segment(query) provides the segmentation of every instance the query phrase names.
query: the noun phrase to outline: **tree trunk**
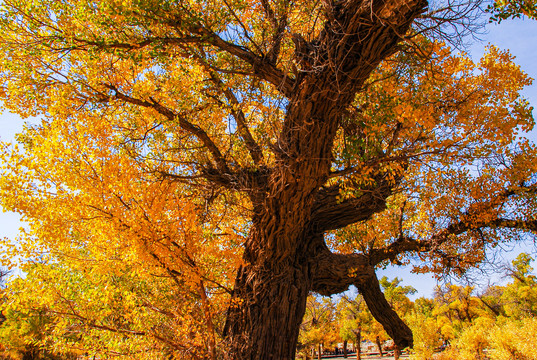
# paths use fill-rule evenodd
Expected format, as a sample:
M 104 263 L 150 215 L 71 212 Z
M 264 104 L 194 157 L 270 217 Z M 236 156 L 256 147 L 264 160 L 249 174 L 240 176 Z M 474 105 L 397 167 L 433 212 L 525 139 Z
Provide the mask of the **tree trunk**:
M 356 356 L 357 360 L 361 360 L 361 330 L 360 328 L 356 334 Z
M 318 360 L 321 360 L 322 357 L 321 352 L 321 343 L 319 343 L 318 346 Z
M 259 360 L 263 359 L 284 360 L 294 360 L 299 329 L 305 311 L 307 297 L 309 289 L 305 271 L 290 264 L 279 264 L 278 269 L 258 269 L 247 265 L 239 270 L 224 333 L 228 338 L 228 358 L 235 360 Z
M 374 274 L 374 266 L 365 255 L 335 255 L 330 253 L 323 238 L 323 233 L 365 220 L 385 207 L 387 197 L 391 194 L 392 184 L 379 179 L 379 184 L 355 199 L 341 202 L 338 186 L 329 186 L 333 156 L 332 151 L 338 130 L 358 92 L 380 62 L 397 51 L 399 43 L 415 19 L 427 6 L 427 0 L 376 1 L 349 0 L 340 2 L 326 2 L 327 21 L 311 47 L 304 39 L 298 38 L 295 50 L 301 59 L 312 59 L 299 62 L 301 71 L 292 90 L 288 92 L 288 105 L 280 133 L 273 146 L 274 166 L 260 168 L 232 181 L 225 165 L 214 173 L 209 168 L 205 174 L 217 183 L 244 190 L 250 196 L 253 212 L 250 233 L 245 245 L 243 266 L 238 272 L 223 334 L 227 341 L 229 360 L 294 360 L 299 329 L 305 310 L 308 291 L 315 291 L 327 295 L 343 292 L 352 284 L 359 283 L 369 306 L 380 301 L 372 313 L 386 328 L 391 337 L 406 344 L 412 341 L 407 332 L 398 330 L 402 322 L 393 311 L 384 316 L 387 304 Z M 261 66 L 255 69 L 262 75 L 267 69 Z
M 272 257 L 261 257 L 259 253 L 249 253 L 244 266 L 239 269 L 223 335 L 228 339 L 227 359 L 240 360 L 294 360 L 300 325 L 305 311 L 308 292 L 313 291 L 326 295 L 338 293 L 347 289 L 350 284 L 354 284 L 358 287 L 375 319 L 379 321 L 398 346 L 405 347 L 412 344 L 412 333 L 385 299 L 372 266 L 367 264 L 367 258 L 362 255 L 338 255 L 330 253 L 324 244 L 323 236 L 310 234 L 297 240 L 306 247 L 289 256 L 276 259 Z M 360 359 L 360 338 L 358 338 L 357 358 Z M 383 354 L 379 340 L 379 351 Z
M 348 344 L 347 340 L 344 340 L 343 346 L 343 350 L 344 358 L 347 358 L 348 357 L 347 344 Z
M 401 352 L 398 346 L 396 345 L 394 345 L 394 360 L 399 360 Z
M 383 353 L 382 346 L 379 336 L 377 336 L 376 339 L 376 343 L 379 351 L 380 357 L 383 357 Z

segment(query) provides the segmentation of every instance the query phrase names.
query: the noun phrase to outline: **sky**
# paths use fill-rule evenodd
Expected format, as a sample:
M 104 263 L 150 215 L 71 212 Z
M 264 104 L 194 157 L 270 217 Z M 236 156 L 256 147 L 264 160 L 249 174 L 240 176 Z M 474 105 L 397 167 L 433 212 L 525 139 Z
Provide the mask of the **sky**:
M 508 49 L 516 58 L 515 62 L 527 73 L 533 78 L 537 79 L 537 21 L 525 19 L 504 20 L 499 24 L 488 24 L 485 29 L 485 33 L 480 36 L 481 41 L 476 41 L 467 49 L 475 62 L 480 58 L 488 44 L 492 44 L 502 49 Z M 429 274 L 414 274 L 410 272 L 411 267 L 391 267 L 386 269 L 377 271 L 379 278 L 385 275 L 391 279 L 397 277 L 403 279 L 402 285 L 410 285 L 417 289 L 417 293 L 412 298 L 424 296 L 431 297 L 437 282 Z M 11 141 L 16 133 L 21 131 L 24 120 L 13 114 L 4 113 L 0 117 L 0 140 L 5 141 Z M 15 238 L 19 228 L 24 225 L 19 221 L 20 217 L 16 214 L 7 212 L 0 212 L 0 237 Z M 512 260 L 522 251 L 532 251 L 530 244 L 523 244 L 516 246 L 496 261 L 505 262 Z M 537 80 L 535 80 L 534 84 L 523 91 L 523 95 L 537 108 Z M 499 274 L 491 275 L 490 282 L 501 283 L 503 279 Z M 475 275 L 474 279 L 482 285 L 487 283 L 489 275 L 478 279 L 479 275 Z M 529 136 L 537 143 L 537 129 Z M 533 116 L 537 116 L 536 111 Z

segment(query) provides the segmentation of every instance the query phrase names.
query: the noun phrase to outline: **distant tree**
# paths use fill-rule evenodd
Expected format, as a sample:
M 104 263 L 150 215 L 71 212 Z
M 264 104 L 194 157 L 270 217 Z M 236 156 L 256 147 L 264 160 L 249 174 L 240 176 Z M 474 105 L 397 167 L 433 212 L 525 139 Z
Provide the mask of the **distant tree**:
M 456 322 L 469 324 L 480 315 L 478 314 L 481 304 L 478 298 L 473 295 L 474 290 L 474 286 L 461 286 L 453 284 L 448 284 L 441 287 L 437 287 L 435 291 L 435 299 L 440 305 L 439 312 L 443 312 L 454 324 Z
M 488 334 L 489 350 L 489 354 L 493 359 L 502 360 L 508 360 L 517 359 L 526 360 L 535 359 L 535 340 L 537 337 L 537 319 L 534 317 L 528 317 L 521 319 L 505 319 L 494 326 Z
M 299 337 L 299 341 L 300 347 L 303 347 L 305 353 L 315 350 L 319 360 L 320 360 L 324 349 L 329 348 L 338 341 L 339 329 L 336 322 L 336 304 L 329 297 L 318 298 L 314 296 L 309 296 L 306 308 L 306 312 L 303 323 L 301 325 L 301 331 Z
M 355 345 L 356 353 L 356 359 L 361 360 L 361 353 L 362 329 L 367 328 L 372 321 L 373 320 L 368 310 L 364 299 L 358 293 L 354 299 L 353 299 L 345 295 L 341 299 L 339 303 L 340 308 L 338 320 L 340 323 L 340 336 L 345 340 L 351 342 Z
M 76 359 L 76 353 L 70 351 L 62 354 L 52 351 L 51 346 L 51 342 L 47 340 L 51 333 L 51 328 L 59 320 L 47 312 L 39 295 L 26 288 L 18 288 L 19 292 L 14 292 L 16 286 L 12 288 L 13 283 L 21 283 L 22 279 L 11 279 L 11 281 L 5 279 L 10 272 L 2 269 L 0 272 L 0 321 L 0 358 L 8 360 L 65 360 Z M 26 296 L 32 294 L 35 305 L 34 309 L 26 306 L 18 306 L 24 301 L 19 296 L 21 292 Z
M 512 266 L 507 268 L 507 276 L 511 277 L 512 282 L 505 286 L 501 298 L 503 303 L 506 316 L 519 319 L 525 317 L 537 316 L 537 277 L 532 273 L 533 269 L 530 264 L 534 259 L 526 253 L 521 253 L 512 262 Z
M 444 341 L 441 330 L 442 326 L 442 322 L 438 321 L 435 310 L 436 305 L 435 300 L 421 297 L 414 301 L 413 308 L 405 317 L 405 320 L 409 325 L 413 332 L 415 341 L 414 346 L 414 352 L 413 357 L 419 360 L 427 360 L 432 358 L 437 348 L 443 345 Z
M 494 325 L 494 319 L 486 317 L 477 318 L 458 333 L 456 338 L 451 342 L 452 350 L 452 356 L 456 356 L 456 358 L 463 360 L 485 360 L 489 358 L 485 351 L 490 346 L 489 338 L 489 334 Z

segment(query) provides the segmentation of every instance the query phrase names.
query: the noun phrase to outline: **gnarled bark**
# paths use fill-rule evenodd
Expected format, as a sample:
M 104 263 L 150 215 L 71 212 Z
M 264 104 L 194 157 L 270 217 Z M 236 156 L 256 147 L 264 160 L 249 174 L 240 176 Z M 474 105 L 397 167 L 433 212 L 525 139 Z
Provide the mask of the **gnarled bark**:
M 385 298 L 374 270 L 374 264 L 369 263 L 370 259 L 364 255 L 355 254 L 347 255 L 333 254 L 326 248 L 316 257 L 314 266 L 314 274 L 312 278 L 312 290 L 323 295 L 330 295 L 344 291 L 352 284 L 356 286 L 363 297 L 370 311 L 375 319 L 380 322 L 388 334 L 401 349 L 413 345 L 413 337 L 410 328 L 404 323 Z
M 232 302 L 230 307 L 225 331 L 229 342 L 230 348 L 226 358 L 233 359 L 294 359 L 299 328 L 305 312 L 308 287 L 307 277 L 304 270 L 290 264 L 282 264 L 276 268 L 256 268 L 250 265 L 241 268 L 238 275 Z
M 355 284 L 363 296 L 372 314 L 382 325 L 400 348 L 412 346 L 412 333 L 390 306 L 382 292 L 372 264 L 367 256 L 359 254 L 334 254 L 326 247 L 322 234 L 309 232 L 299 237 L 299 242 L 305 246 L 295 253 L 295 261 L 291 262 L 289 257 L 275 261 L 269 257 L 250 257 L 257 260 L 257 266 L 250 261 L 240 270 L 236 280 L 235 291 L 229 311 L 225 332 L 230 345 L 229 359 L 294 359 L 299 326 L 305 311 L 307 296 L 310 290 L 327 296 L 347 290 L 350 285 Z
M 275 160 L 261 186 L 247 189 L 255 208 L 251 230 L 245 246 L 244 265 L 238 273 L 229 311 L 225 334 L 230 344 L 229 357 L 237 360 L 250 359 L 294 359 L 299 326 L 303 316 L 308 292 L 313 291 L 328 295 L 345 291 L 351 283 L 361 286 L 364 294 L 376 308 L 373 314 L 381 320 L 401 345 L 412 344 L 407 332 L 395 329 L 403 324 L 393 311 L 385 314 L 387 303 L 381 292 L 372 266 L 364 255 L 336 255 L 327 250 L 322 235 L 324 231 L 341 227 L 367 218 L 384 207 L 386 197 L 390 195 L 390 187 L 384 186 L 380 190 L 355 201 L 339 203 L 328 193 L 323 193 L 332 165 L 332 149 L 337 131 L 348 108 L 367 79 L 380 62 L 398 50 L 397 44 L 408 30 L 414 18 L 421 13 L 427 4 L 425 0 L 342 0 L 326 3 L 326 23 L 316 39 L 309 43 L 299 36 L 294 36 L 296 61 L 300 67 L 291 94 L 287 85 L 284 92 L 289 102 L 281 132 L 273 149 Z M 270 74 L 262 71 L 266 64 L 242 55 L 239 49 L 233 48 L 237 56 L 253 65 L 257 74 Z M 223 48 L 218 39 L 214 38 L 214 44 Z

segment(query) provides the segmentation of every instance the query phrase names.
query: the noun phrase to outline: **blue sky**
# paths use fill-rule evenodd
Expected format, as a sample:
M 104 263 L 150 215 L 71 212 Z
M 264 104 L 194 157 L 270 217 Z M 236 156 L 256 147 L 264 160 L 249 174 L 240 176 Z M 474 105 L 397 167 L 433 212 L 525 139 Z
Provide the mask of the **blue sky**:
M 504 21 L 500 24 L 489 24 L 486 28 L 486 33 L 479 37 L 483 40 L 474 43 L 469 49 L 471 55 L 474 60 L 478 60 L 483 53 L 486 45 L 493 44 L 502 49 L 508 49 L 516 58 L 516 63 L 533 78 L 537 79 L 537 21 L 525 19 L 517 19 Z M 424 296 L 431 297 L 436 281 L 429 275 L 421 275 L 411 274 L 409 267 L 404 268 L 398 267 L 379 271 L 379 277 L 385 275 L 391 278 L 397 277 L 402 278 L 404 285 L 411 285 L 419 291 L 414 297 Z M 23 121 L 14 114 L 2 114 L 0 118 L 0 139 L 4 141 L 11 141 L 15 133 L 19 132 L 22 128 Z M 0 237 L 7 237 L 13 239 L 22 225 L 17 214 L 0 212 Z M 537 81 L 532 86 L 525 89 L 523 93 L 525 97 L 529 99 L 531 104 L 537 107 Z M 529 245 L 515 246 L 511 252 L 503 254 L 503 260 L 508 261 L 514 258 L 520 251 L 531 251 Z M 530 137 L 537 143 L 537 130 L 534 130 Z M 502 282 L 501 277 L 497 275 L 491 279 L 495 282 Z M 484 277 L 482 283 L 487 283 Z

